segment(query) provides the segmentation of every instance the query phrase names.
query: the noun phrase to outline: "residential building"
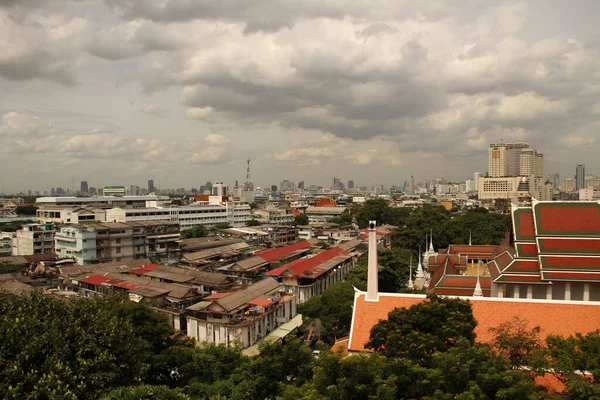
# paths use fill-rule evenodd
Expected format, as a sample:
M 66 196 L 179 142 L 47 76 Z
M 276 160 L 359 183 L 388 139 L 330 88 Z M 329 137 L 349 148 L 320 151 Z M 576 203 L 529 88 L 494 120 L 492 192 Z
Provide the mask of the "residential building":
M 41 197 L 36 199 L 36 206 L 104 206 L 128 208 L 156 207 L 167 205 L 170 201 L 169 196 L 163 196 L 147 195 L 145 196 L 124 196 L 120 197 L 110 196 L 78 197 Z
M 576 191 L 576 187 L 577 187 L 575 178 L 567 178 L 562 181 L 561 189 L 566 192 L 572 192 Z
M 268 207 L 267 209 L 254 209 L 254 215 L 258 216 L 260 222 L 268 224 L 276 224 L 287 225 L 291 224 L 294 220 L 294 214 L 288 214 L 285 209 L 280 209 Z
M 335 283 L 342 281 L 346 273 L 356 264 L 357 258 L 355 254 L 344 250 L 339 247 L 334 247 L 312 257 L 302 258 L 266 273 L 266 275 L 275 278 L 284 285 L 286 292 L 294 295 L 297 299 L 297 303 L 301 304 L 307 301 L 314 296 L 320 295 Z
M 488 151 L 488 171 L 489 177 L 493 178 L 504 177 L 509 176 L 508 171 L 509 171 L 508 164 L 508 149 L 505 143 L 501 143 L 499 144 L 490 144 Z
M 507 176 L 513 176 L 524 175 L 521 171 L 522 165 L 521 153 L 528 150 L 530 146 L 526 143 L 520 142 L 515 142 L 513 143 L 507 143 L 506 146 L 507 150 L 506 154 L 507 158 L 507 164 L 508 168 L 507 172 Z
M 308 217 L 310 223 L 324 223 L 329 221 L 334 218 L 340 217 L 346 209 L 345 207 L 318 207 L 310 206 L 306 209 L 305 213 Z
M 55 233 L 53 224 L 27 224 L 15 232 L 15 235 L 12 241 L 12 255 L 30 255 L 37 254 L 54 253 L 54 235 Z
M 125 186 L 103 186 L 102 193 L 103 191 L 103 196 L 120 196 L 118 197 L 126 196 L 126 190 Z
M 14 234 L 10 232 L 0 232 L 0 256 L 10 256 L 12 253 L 12 244 L 13 236 Z
M 106 219 L 106 206 L 97 207 L 93 206 L 74 206 L 52 205 L 41 205 L 36 211 L 36 218 L 40 223 L 46 223 L 77 224 L 96 221 L 99 222 L 104 222 Z
M 248 221 L 252 220 L 250 205 L 246 203 L 234 202 L 226 201 L 222 202 L 220 197 L 214 196 L 210 196 L 210 200 L 206 202 L 197 202 L 189 206 L 162 208 L 157 207 L 147 208 L 114 208 L 106 211 L 106 220 L 113 222 L 127 222 L 160 220 L 178 222 L 182 231 L 200 225 L 210 227 L 220 224 L 228 224 L 233 227 L 241 227 L 246 226 Z
M 298 234 L 298 230 L 296 227 L 289 225 L 263 225 L 259 227 L 259 228 L 268 235 L 268 241 L 271 245 L 275 247 L 284 246 L 297 242 L 299 238 Z
M 575 188 L 577 191 L 585 187 L 585 164 L 577 164 L 576 168 L 576 172 L 575 176 L 576 186 Z
M 259 340 L 281 325 L 291 320 L 297 313 L 296 297 L 286 293 L 283 286 L 270 277 L 265 279 L 238 291 L 210 296 L 186 309 L 187 327 L 187 335 L 195 339 L 198 343 L 221 344 L 228 346 L 239 344 L 244 348 L 254 345 Z
M 148 278 L 154 281 L 179 284 L 194 287 L 201 294 L 209 294 L 215 291 L 220 291 L 225 290 L 233 286 L 233 280 L 226 275 L 221 273 L 216 273 L 183 268 L 165 266 L 154 264 L 148 264 L 137 268 L 129 269 L 123 272 L 129 275 L 133 275 Z
M 478 191 L 479 187 L 479 182 L 480 178 L 485 176 L 486 175 L 480 172 L 475 172 L 474 175 L 475 192 L 476 191 Z
M 215 196 L 223 197 L 228 195 L 228 186 L 222 182 L 215 182 L 213 186 L 212 187 L 212 195 Z
M 72 258 L 76 259 L 77 263 L 81 265 L 85 265 L 96 262 L 97 258 L 96 237 L 96 232 L 92 227 L 75 224 L 61 226 L 55 233 L 54 239 L 55 251 L 59 258 Z

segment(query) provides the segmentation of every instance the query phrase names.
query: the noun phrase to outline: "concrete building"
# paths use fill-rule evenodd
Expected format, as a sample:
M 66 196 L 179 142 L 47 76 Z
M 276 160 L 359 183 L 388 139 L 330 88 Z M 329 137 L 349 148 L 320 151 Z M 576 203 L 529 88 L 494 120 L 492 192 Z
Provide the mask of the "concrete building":
M 8 256 L 12 255 L 12 243 L 14 234 L 9 232 L 0 232 L 0 256 Z
M 297 299 L 297 303 L 301 304 L 309 300 L 311 297 L 320 295 L 335 283 L 342 281 L 344 276 L 350 269 L 356 265 L 357 258 L 354 253 L 346 251 L 339 247 L 335 247 L 308 258 L 303 258 L 273 270 L 266 273 L 266 275 L 275 278 L 284 285 L 286 292 L 294 295 Z
M 310 223 L 324 223 L 329 221 L 334 218 L 341 216 L 346 209 L 345 207 L 318 207 L 310 206 L 306 209 L 305 213 L 308 217 Z
M 488 151 L 488 171 L 489 177 L 495 178 L 508 176 L 508 149 L 505 143 L 501 143 L 499 144 L 490 144 Z
M 126 196 L 127 194 L 125 186 L 103 186 L 102 192 L 104 197 L 105 196 L 120 196 L 118 197 Z
M 147 189 L 149 194 L 153 194 L 155 191 L 154 181 L 152 180 L 148 180 L 148 182 Z
M 87 222 L 102 222 L 106 220 L 105 210 L 106 206 L 102 207 L 84 206 L 85 207 L 54 205 L 42 205 L 36 211 L 36 219 L 41 223 L 77 224 Z
M 498 199 L 502 198 L 507 199 L 526 197 L 530 197 L 529 187 L 529 183 L 525 177 L 516 177 L 480 178 L 478 186 L 479 188 L 478 193 L 478 197 L 480 200 L 489 199 Z
M 55 252 L 59 258 L 75 258 L 78 264 L 83 265 L 91 264 L 96 262 L 97 258 L 96 236 L 96 232 L 92 227 L 76 224 L 61 226 L 56 232 L 54 237 L 55 247 Z
M 583 188 L 585 188 L 585 164 L 577 164 L 575 178 L 576 188 L 575 188 L 577 191 Z
M 519 142 L 515 142 L 511 143 L 506 143 L 507 151 L 508 176 L 513 176 L 524 175 L 521 171 L 522 166 L 521 154 L 529 149 L 529 145 L 527 143 Z
M 104 206 L 130 208 L 153 207 L 164 206 L 169 204 L 170 200 L 169 196 L 162 196 L 148 195 L 146 196 L 124 196 L 120 197 L 110 196 L 78 197 L 72 197 L 68 196 L 62 197 L 41 197 L 36 199 L 36 206 Z
M 228 187 L 225 183 L 221 182 L 215 182 L 213 186 L 212 187 L 212 195 L 215 196 L 223 197 L 228 195 Z
M 265 279 L 238 291 L 210 296 L 186 309 L 187 327 L 187 335 L 193 338 L 199 343 L 232 346 L 239 343 L 244 348 L 251 346 L 281 325 L 289 321 L 297 315 L 296 297 L 286 293 L 283 286 L 270 277 Z
M 53 224 L 26 224 L 21 229 L 16 231 L 15 236 L 12 241 L 12 255 L 30 255 L 37 254 L 54 253 L 54 235 L 55 233 Z
M 228 224 L 233 227 L 244 227 L 252 218 L 250 204 L 229 201 L 221 202 L 221 198 L 216 196 L 211 196 L 209 202 L 197 202 L 189 206 L 162 208 L 114 208 L 106 211 L 106 220 L 112 222 L 157 221 L 157 220 L 178 222 L 182 231 L 200 225 L 210 227 L 220 224 Z

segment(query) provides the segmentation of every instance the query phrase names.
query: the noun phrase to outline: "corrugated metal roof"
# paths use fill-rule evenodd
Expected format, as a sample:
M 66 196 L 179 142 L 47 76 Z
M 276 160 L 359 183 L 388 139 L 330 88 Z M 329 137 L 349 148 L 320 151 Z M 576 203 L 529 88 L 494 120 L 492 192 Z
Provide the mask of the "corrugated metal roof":
M 266 249 L 258 252 L 255 254 L 261 257 L 267 261 L 273 261 L 288 255 L 296 251 L 310 248 L 310 242 L 306 241 L 302 241 L 285 247 Z
M 216 303 L 228 312 L 238 309 L 243 306 L 247 305 L 248 302 L 253 299 L 260 296 L 276 292 L 281 286 L 281 284 L 271 278 L 266 278 L 242 290 L 235 292 L 228 296 L 216 300 L 215 303 Z

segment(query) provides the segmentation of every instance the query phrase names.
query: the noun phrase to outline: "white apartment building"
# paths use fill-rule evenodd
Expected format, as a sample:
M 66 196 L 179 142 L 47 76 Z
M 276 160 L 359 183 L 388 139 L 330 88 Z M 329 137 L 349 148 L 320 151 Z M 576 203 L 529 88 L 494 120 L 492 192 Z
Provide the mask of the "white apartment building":
M 97 233 L 92 227 L 79 225 L 66 225 L 61 227 L 55 234 L 55 251 L 59 258 L 75 258 L 78 264 L 83 265 L 94 263 L 97 259 L 97 250 L 96 239 Z
M 60 205 L 45 205 L 39 207 L 36 212 L 36 219 L 41 223 L 77 224 L 87 222 L 104 222 L 106 217 L 105 212 L 105 208 L 93 207 L 64 206 Z
M 244 289 L 227 294 L 222 297 L 206 299 L 191 306 L 186 309 L 187 329 L 187 335 L 200 343 L 231 346 L 239 343 L 244 348 L 254 345 L 259 340 L 281 325 L 289 321 L 297 315 L 296 297 L 285 293 L 283 286 L 272 278 L 266 278 Z
M 161 208 L 157 207 L 151 208 L 114 208 L 106 211 L 106 222 L 115 222 L 155 221 L 158 220 L 178 222 L 182 231 L 200 225 L 211 227 L 221 223 L 227 223 L 233 227 L 241 227 L 246 226 L 248 221 L 252 218 L 249 204 L 234 202 L 221 202 L 221 197 L 217 196 L 211 196 L 208 202 L 197 202 L 190 206 Z
M 21 230 L 17 230 L 12 242 L 12 255 L 27 255 L 53 253 L 54 251 L 54 227 L 50 224 L 28 224 L 23 226 Z
M 145 195 L 147 196 L 124 196 L 120 197 L 110 196 L 78 197 L 41 197 L 36 199 L 36 206 L 78 206 L 93 205 L 126 208 L 161 207 L 168 206 L 171 199 L 167 196 Z
M 10 256 L 12 253 L 12 244 L 13 234 L 9 232 L 0 232 L 0 256 Z

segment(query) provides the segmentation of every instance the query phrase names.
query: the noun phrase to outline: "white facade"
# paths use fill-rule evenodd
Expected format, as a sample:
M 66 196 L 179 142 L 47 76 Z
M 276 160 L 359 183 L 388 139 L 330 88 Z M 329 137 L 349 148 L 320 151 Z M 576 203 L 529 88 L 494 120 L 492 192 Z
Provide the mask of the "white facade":
M 55 206 L 41 206 L 36 212 L 36 218 L 40 223 L 46 223 L 77 224 L 87 222 L 104 222 L 106 217 L 105 210 L 100 208 L 94 208 Z
M 96 244 L 96 238 L 97 234 L 94 229 L 82 226 L 63 226 L 55 234 L 55 251 L 59 258 L 75 258 L 78 264 L 83 265 L 89 264 L 96 260 L 97 253 Z
M 211 227 L 221 223 L 227 223 L 233 227 L 241 227 L 246 226 L 251 217 L 251 210 L 249 205 L 244 203 L 228 202 L 215 204 L 213 200 L 183 207 L 157 208 L 142 208 L 138 209 L 122 208 L 115 208 L 106 211 L 106 218 L 107 222 L 119 222 L 152 221 L 160 220 L 178 222 L 182 231 L 200 225 Z
M 59 205 L 68 206 L 74 206 L 91 205 L 95 204 L 100 205 L 106 205 L 114 207 L 132 208 L 139 207 L 159 207 L 169 203 L 170 200 L 168 196 L 162 196 L 148 195 L 146 196 L 124 196 L 120 197 L 108 196 L 82 197 L 41 197 L 36 199 L 36 206 L 46 205 L 53 206 Z
M 478 197 L 480 200 L 485 199 L 511 198 L 520 197 L 525 197 L 529 196 L 529 187 L 528 183 L 525 190 L 519 190 L 519 186 L 521 182 L 522 178 L 518 177 L 485 178 L 481 177 L 477 186 L 479 187 L 478 193 Z
M 16 231 L 16 234 L 12 242 L 12 255 L 27 255 L 53 253 L 54 251 L 54 235 L 55 233 L 52 227 L 44 224 L 27 224 L 29 225 L 24 225 L 22 229 Z

